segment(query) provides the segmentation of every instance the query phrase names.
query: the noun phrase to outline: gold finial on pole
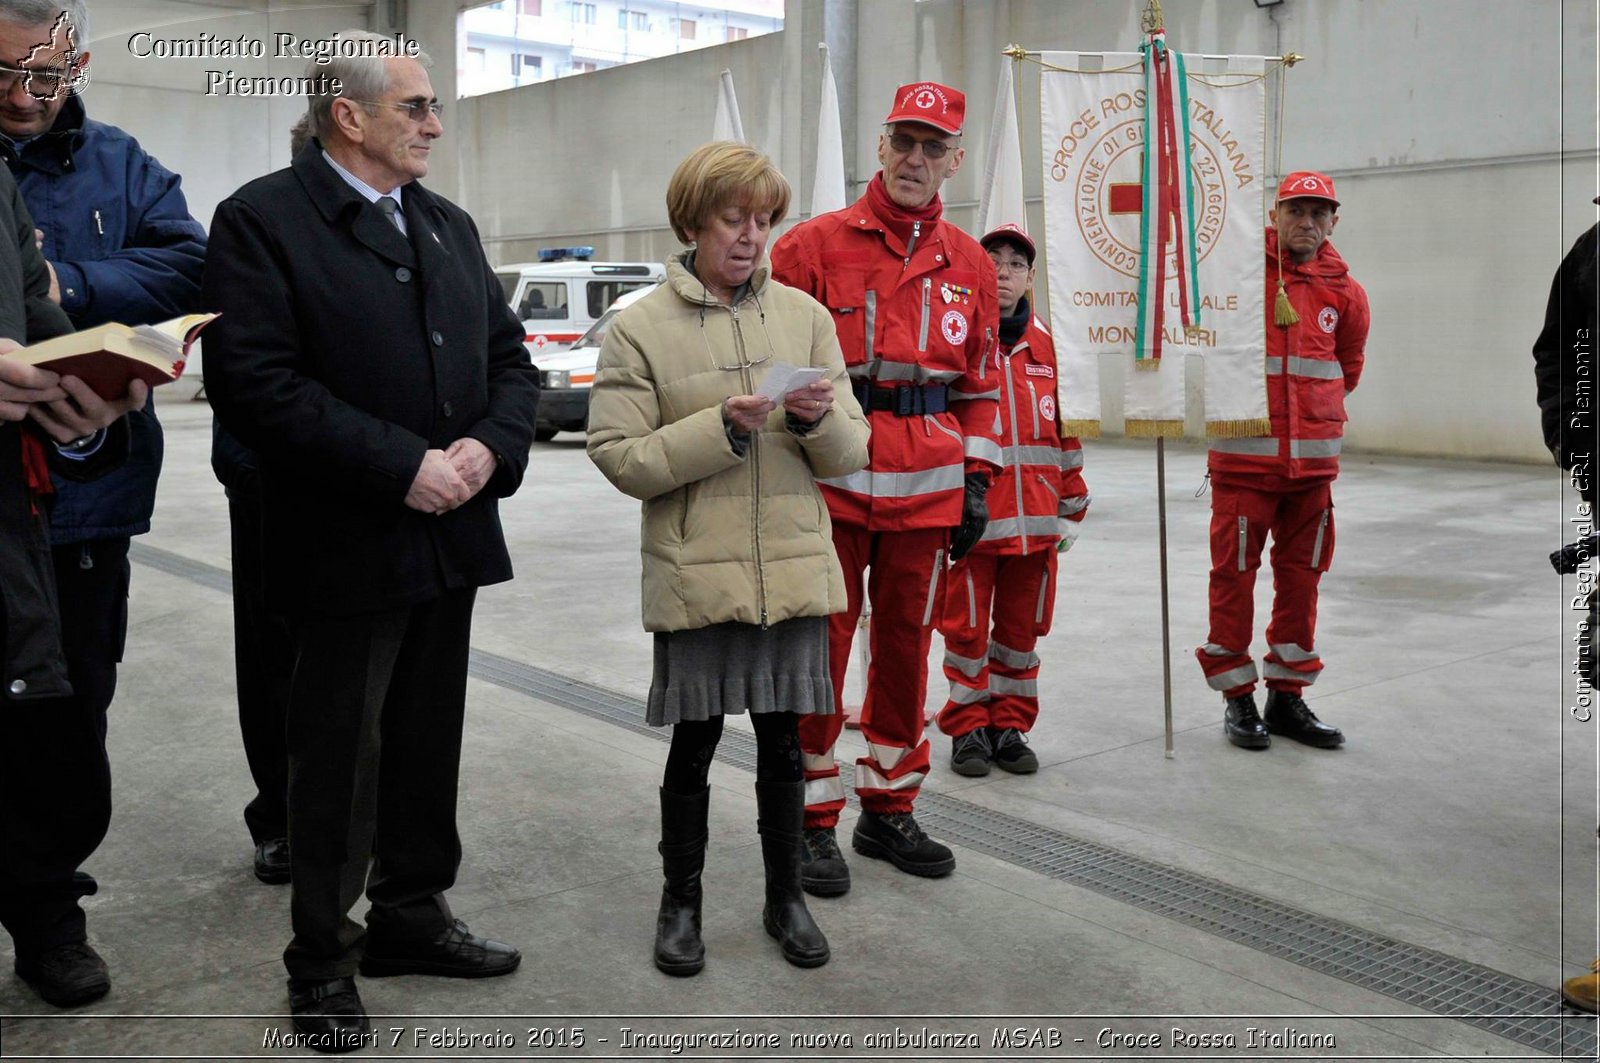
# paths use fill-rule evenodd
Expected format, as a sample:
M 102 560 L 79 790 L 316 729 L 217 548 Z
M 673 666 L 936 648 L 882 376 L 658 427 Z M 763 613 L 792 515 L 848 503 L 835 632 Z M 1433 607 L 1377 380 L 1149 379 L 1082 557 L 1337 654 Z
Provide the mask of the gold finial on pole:
M 1148 0 L 1147 5 L 1141 15 L 1141 24 L 1143 32 L 1147 35 L 1164 31 L 1164 20 L 1160 0 Z
M 1307 57 L 1298 53 L 1290 52 L 1281 57 L 1281 61 L 1285 67 L 1291 67 L 1301 61 L 1305 60 Z
M 1012 43 L 1005 48 L 1002 53 L 1016 61 L 1021 61 L 1028 56 L 1028 50 L 1018 44 Z

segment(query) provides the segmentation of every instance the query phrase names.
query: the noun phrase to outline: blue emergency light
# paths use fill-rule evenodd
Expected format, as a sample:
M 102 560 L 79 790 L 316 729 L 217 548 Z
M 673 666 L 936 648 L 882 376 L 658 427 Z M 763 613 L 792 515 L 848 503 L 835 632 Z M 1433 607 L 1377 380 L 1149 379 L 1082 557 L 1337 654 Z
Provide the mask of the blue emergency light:
M 592 258 L 595 252 L 595 248 L 591 246 L 576 246 L 578 247 L 540 249 L 538 254 L 540 262 L 556 262 L 568 260 L 586 260 Z

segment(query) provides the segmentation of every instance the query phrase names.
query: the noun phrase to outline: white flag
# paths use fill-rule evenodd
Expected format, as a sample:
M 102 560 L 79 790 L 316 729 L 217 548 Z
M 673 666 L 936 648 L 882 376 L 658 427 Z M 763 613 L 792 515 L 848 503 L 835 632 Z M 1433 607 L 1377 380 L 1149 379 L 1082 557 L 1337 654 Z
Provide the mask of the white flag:
M 810 209 L 811 218 L 847 206 L 843 145 L 838 97 L 827 45 L 822 42 L 819 46 L 823 64 L 816 147 L 816 162 Z
M 1003 63 L 997 88 L 995 108 L 990 128 L 990 150 L 984 173 L 979 203 L 980 235 L 985 234 L 1006 223 L 1013 223 L 1027 231 L 1027 216 L 1023 189 L 1022 166 L 1018 120 L 1014 99 L 1012 62 Z
M 731 69 L 721 71 L 712 139 L 744 142 L 745 140 Z

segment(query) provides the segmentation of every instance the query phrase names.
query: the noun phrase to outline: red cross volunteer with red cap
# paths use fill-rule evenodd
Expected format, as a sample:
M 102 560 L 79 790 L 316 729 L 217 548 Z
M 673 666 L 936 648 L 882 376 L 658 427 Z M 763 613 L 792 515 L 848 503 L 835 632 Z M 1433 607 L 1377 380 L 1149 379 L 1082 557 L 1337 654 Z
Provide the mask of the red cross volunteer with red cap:
M 951 767 L 960 775 L 985 776 L 993 764 L 1016 775 L 1036 772 L 1039 762 L 1025 739 L 1039 713 L 1037 682 L 1041 661 L 1034 647 L 1052 624 L 1060 553 L 1074 541 L 1090 500 L 1082 475 L 1083 451 L 1078 439 L 1060 434 L 1057 365 L 1052 338 L 1030 301 L 1036 251 L 1033 239 L 1018 224 L 1006 223 L 986 234 L 980 241 L 996 267 L 1000 311 L 997 349 L 991 360 L 998 381 L 1002 466 L 987 496 L 988 523 L 978 544 L 950 570 L 940 627 L 945 643 L 944 668 L 950 696 L 936 719 L 940 730 L 952 738 Z
M 830 617 L 830 659 L 837 704 L 843 704 L 843 680 L 863 599 L 863 575 L 870 567 L 871 659 L 860 726 L 869 748 L 856 764 L 854 784 L 863 812 L 852 837 L 855 850 L 917 875 L 937 878 L 954 870 L 953 853 L 924 834 L 913 817 L 914 802 L 931 760 L 924 724 L 928 653 L 948 561 L 973 548 L 986 524 L 985 494 L 1000 457 L 996 428 L 997 373 L 992 364 L 998 325 L 995 270 L 982 246 L 942 217 L 941 185 L 961 167 L 965 96 L 947 86 L 926 80 L 898 88 L 878 146 L 880 168 L 857 203 L 798 225 L 778 240 L 770 255 L 775 278 L 810 294 L 830 310 L 847 368 L 871 427 L 869 466 L 850 476 L 820 480 L 847 586 L 848 610 Z M 844 894 L 851 884 L 834 832 L 846 798 L 833 750 L 844 721 L 834 714 L 800 722 L 806 789 L 804 888 L 820 897 Z
M 1329 240 L 1338 222 L 1339 203 L 1331 177 L 1303 170 L 1283 178 L 1266 233 L 1266 382 L 1272 437 L 1211 440 L 1207 464 L 1213 489 L 1211 526 L 1210 633 L 1196 655 L 1209 685 L 1226 697 L 1225 734 L 1232 744 L 1248 749 L 1266 749 L 1274 733 L 1321 749 L 1343 744 L 1343 732 L 1319 720 L 1301 696 L 1324 667 L 1315 645 L 1318 586 L 1333 557 L 1336 532 L 1330 486 L 1338 474 L 1346 397 L 1360 381 L 1370 317 L 1367 296 Z M 1271 535 L 1274 598 L 1263 665 L 1268 692 L 1264 716 L 1256 708 L 1253 691 L 1260 676 L 1249 650 L 1253 633 L 1253 589 L 1265 540 Z

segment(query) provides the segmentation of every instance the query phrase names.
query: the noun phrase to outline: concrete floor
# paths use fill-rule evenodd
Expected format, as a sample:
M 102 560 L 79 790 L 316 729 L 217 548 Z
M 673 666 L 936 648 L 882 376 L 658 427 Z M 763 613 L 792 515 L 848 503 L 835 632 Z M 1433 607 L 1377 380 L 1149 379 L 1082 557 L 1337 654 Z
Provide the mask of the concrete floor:
M 1207 498 L 1197 497 L 1205 456 L 1195 443 L 1167 447 L 1175 759 L 1164 760 L 1153 446 L 1090 441 L 1085 471 L 1094 499 L 1083 537 L 1064 563 L 1055 629 L 1041 644 L 1043 714 L 1032 741 L 1044 767 L 1036 776 L 966 779 L 948 771 L 948 741 L 937 736 L 929 789 L 1548 986 L 1583 969 L 1596 954 L 1597 723 L 1573 720 L 1564 648 L 1573 582 L 1557 580 L 1544 559 L 1563 536 L 1561 481 L 1554 468 L 1347 457 L 1337 490 L 1338 557 L 1323 586 L 1319 649 L 1329 664 L 1310 701 L 1349 741 L 1331 754 L 1281 741 L 1263 755 L 1232 749 L 1221 737 L 1221 699 L 1204 686 L 1191 651 L 1204 638 Z M 451 902 L 475 929 L 520 945 L 527 960 L 515 976 L 477 984 L 415 978 L 363 980 L 362 993 L 380 1028 L 405 1032 L 365 1054 L 444 1058 L 525 1054 L 528 1030 L 583 1025 L 585 1044 L 566 1055 L 666 1056 L 625 1041 L 623 1031 L 850 1034 L 854 1049 L 782 1047 L 767 1059 L 862 1056 L 868 1032 L 979 1032 L 987 1049 L 994 1026 L 1059 1027 L 1065 1047 L 1032 1049 L 1061 1059 L 1186 1053 L 1170 1044 L 1171 1027 L 1235 1036 L 1244 1055 L 1247 1026 L 1331 1035 L 1337 1043 L 1302 1056 L 1527 1057 L 1521 1045 L 999 860 L 963 850 L 953 878 L 919 881 L 857 856 L 848 897 L 811 903 L 834 948 L 831 965 L 807 972 L 786 965 L 760 929 L 761 873 L 750 775 L 726 764 L 714 768 L 704 974 L 685 981 L 658 975 L 648 960 L 659 886 L 654 808 L 664 743 L 476 679 L 471 684 L 460 807 L 465 859 Z M 9 941 L 0 946 L 0 1056 L 211 1058 L 286 1055 L 265 1040 L 288 1025 L 280 954 L 287 937 L 288 890 L 256 883 L 240 810 L 252 792 L 234 721 L 230 598 L 190 580 L 135 565 L 127 655 L 109 731 L 118 806 L 109 837 L 89 864 L 103 888 L 87 902 L 92 937 L 113 969 L 112 995 L 82 1012 L 55 1013 L 9 974 Z M 480 595 L 474 646 L 636 697 L 648 686 L 650 644 L 638 618 L 637 504 L 608 487 L 584 457 L 581 437 L 565 435 L 536 448 L 523 491 L 502 507 L 519 579 Z M 209 470 L 210 409 L 174 386 L 161 394 L 168 449 L 154 531 L 140 541 L 216 567 L 229 564 L 225 501 Z M 427 1038 L 456 1028 L 516 1035 L 517 1047 L 432 1047 Z M 1100 1038 L 1160 1033 L 1159 1050 Z M 943 703 L 936 638 L 929 707 Z M 912 1040 L 898 1058 L 946 1058 Z M 861 739 L 847 731 L 840 753 L 853 758 Z

